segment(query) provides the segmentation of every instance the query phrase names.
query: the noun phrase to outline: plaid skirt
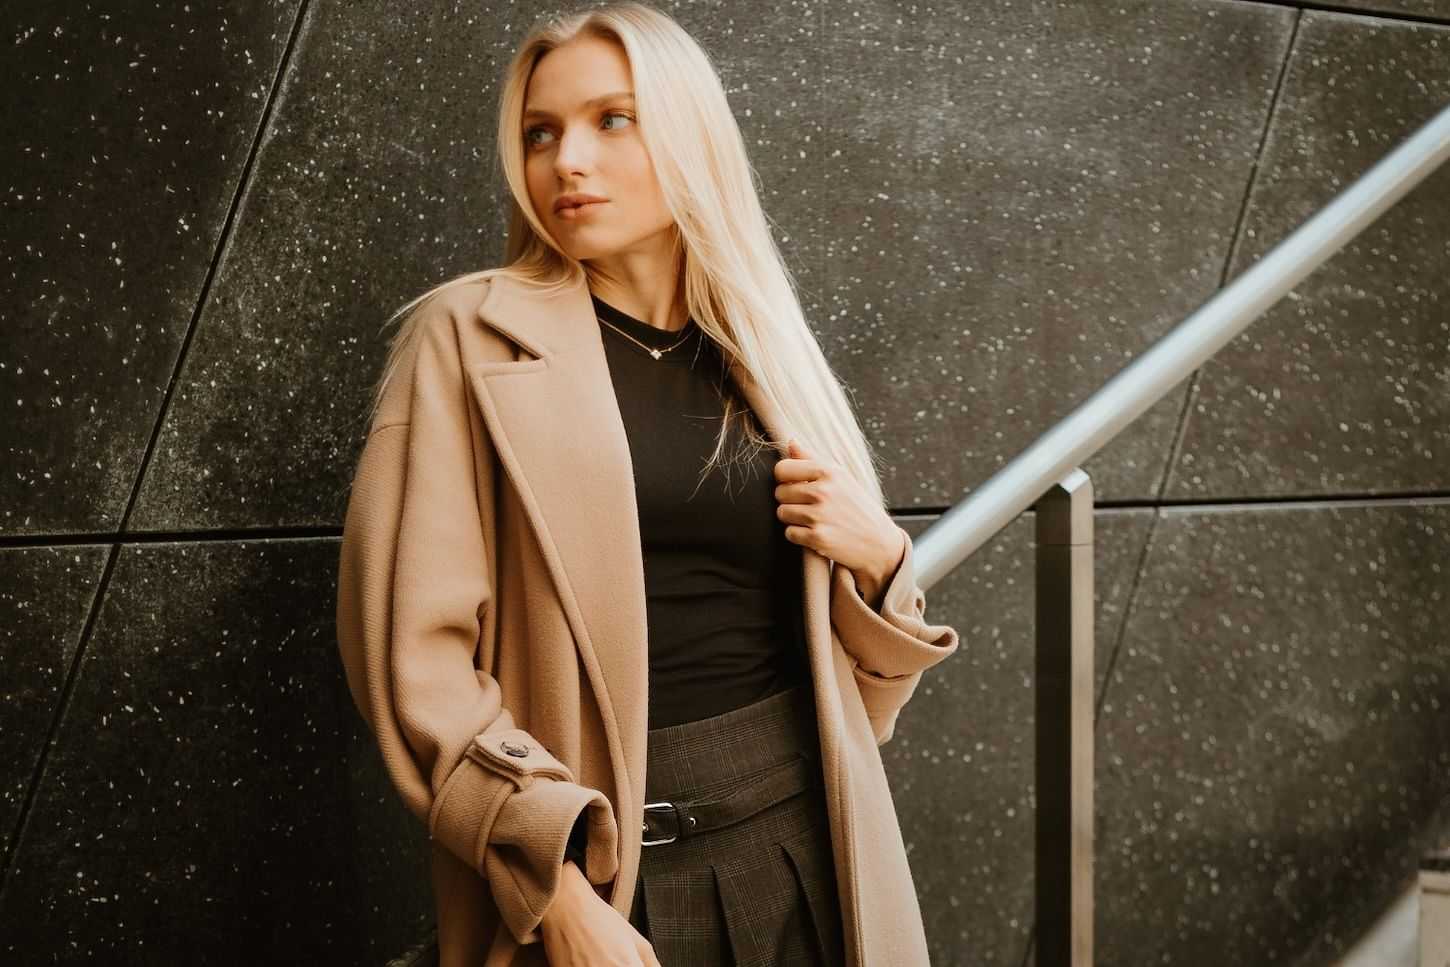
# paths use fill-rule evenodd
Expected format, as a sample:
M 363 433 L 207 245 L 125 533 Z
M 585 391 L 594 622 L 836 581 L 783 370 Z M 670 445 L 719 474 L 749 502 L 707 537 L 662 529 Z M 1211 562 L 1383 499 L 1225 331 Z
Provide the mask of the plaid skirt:
M 813 693 L 807 683 L 720 715 L 648 731 L 646 802 L 708 799 L 742 787 L 743 781 L 799 756 L 810 762 L 808 787 L 732 824 L 645 846 L 629 921 L 651 943 L 663 967 L 775 967 L 780 964 L 837 967 L 844 961 L 844 938 L 821 770 Z

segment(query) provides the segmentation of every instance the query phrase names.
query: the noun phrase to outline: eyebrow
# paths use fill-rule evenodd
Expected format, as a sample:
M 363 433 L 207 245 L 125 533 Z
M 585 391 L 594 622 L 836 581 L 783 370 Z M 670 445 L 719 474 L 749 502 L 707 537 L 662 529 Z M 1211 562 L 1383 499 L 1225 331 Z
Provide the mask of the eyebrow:
M 618 91 L 602 95 L 585 101 L 583 107 L 588 108 L 618 99 L 626 99 L 633 101 L 635 96 L 629 91 Z M 524 112 L 523 118 L 527 119 L 533 117 L 555 118 L 555 116 L 550 112 L 534 108 L 530 108 Z

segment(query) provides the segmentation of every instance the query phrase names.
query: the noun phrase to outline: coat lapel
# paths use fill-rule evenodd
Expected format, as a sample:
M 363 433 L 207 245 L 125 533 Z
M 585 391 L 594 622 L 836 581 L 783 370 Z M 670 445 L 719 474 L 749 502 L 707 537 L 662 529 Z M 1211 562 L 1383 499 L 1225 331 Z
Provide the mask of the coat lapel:
M 631 458 L 587 287 L 575 284 L 546 296 L 506 276 L 493 276 L 478 311 L 481 320 L 524 348 L 518 360 L 475 364 L 471 377 L 491 438 L 535 531 L 600 708 L 622 800 L 634 806 L 642 793 L 643 757 L 632 748 L 631 736 L 644 736 L 647 726 L 646 688 L 648 667 L 644 575 Z
M 600 706 L 617 775 L 628 774 L 628 788 L 619 791 L 632 810 L 642 809 L 647 711 L 648 658 L 644 572 L 632 460 L 588 286 L 582 279 L 547 295 L 507 276 L 493 276 L 478 313 L 482 321 L 524 349 L 518 360 L 475 364 L 471 377 L 491 436 L 541 544 Z M 820 640 L 829 590 L 829 561 L 808 548 L 803 555 L 807 633 L 813 642 Z M 766 432 L 783 442 L 790 428 L 742 367 L 734 366 L 729 373 Z M 829 668 L 829 649 L 825 657 L 812 655 L 818 669 Z

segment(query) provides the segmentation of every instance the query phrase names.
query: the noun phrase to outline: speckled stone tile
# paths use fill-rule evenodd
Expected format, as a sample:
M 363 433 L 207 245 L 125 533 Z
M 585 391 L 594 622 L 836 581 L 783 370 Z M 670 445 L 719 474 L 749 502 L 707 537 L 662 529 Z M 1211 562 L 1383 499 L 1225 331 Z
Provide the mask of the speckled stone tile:
M 826 340 L 832 360 L 872 408 L 867 430 L 897 470 L 884 482 L 895 507 L 942 506 L 959 498 L 961 479 L 981 477 L 1029 444 L 1207 298 L 1218 284 L 1295 12 L 1281 7 L 1241 3 L 1047 2 L 1024 5 L 1003 1 L 966 4 L 845 3 L 828 7 L 827 125 L 832 146 L 829 176 L 841 201 L 821 213 L 828 234 Z M 1154 492 L 1182 408 L 1181 388 L 1151 409 L 1087 466 L 1101 500 Z
M 1391 16 L 1398 14 L 1440 19 L 1450 19 L 1450 0 L 1327 0 L 1324 5 L 1352 13 Z
M 117 529 L 211 263 L 299 5 L 295 0 L 259 4 L 225 1 L 189 5 L 113 3 L 9 5 L 5 84 L 0 90 L 0 112 L 7 130 L 0 146 L 6 200 L 0 230 L 0 324 L 6 335 L 0 359 L 0 392 L 7 428 L 4 475 L 0 475 L 0 530 L 11 535 Z
M 501 256 L 506 221 L 490 190 L 496 77 L 511 36 L 497 7 L 441 8 L 371 4 L 314 4 L 288 63 L 287 75 L 247 182 L 229 243 L 190 349 L 132 520 L 134 530 L 313 523 L 340 519 L 372 380 L 380 374 L 387 335 L 379 331 L 393 309 L 438 281 L 480 266 L 481 251 Z
M 1097 918 L 1098 964 L 1326 964 L 1342 951 L 1413 876 L 1423 847 L 1436 839 L 1450 793 L 1450 503 L 1424 505 L 1397 502 L 1225 511 L 1171 511 L 1158 523 L 1099 725 Z
M 7 963 L 106 964 L 378 963 L 402 949 L 432 921 L 432 899 L 426 872 L 426 833 L 393 793 L 365 724 L 349 696 L 335 647 L 332 600 L 338 544 L 336 539 L 126 546 L 119 556 L 0 905 L 0 959 Z
M 1034 874 L 1034 517 L 1029 512 L 1017 520 L 928 592 L 927 619 L 953 625 L 962 638 L 958 651 L 928 673 L 900 715 L 893 739 L 881 748 L 928 933 L 933 964 L 940 967 L 1019 966 L 1032 922 Z M 1147 534 L 1147 511 L 1098 511 L 1095 520 L 1095 660 L 1101 682 Z M 900 520 L 910 534 L 919 535 L 936 518 Z
M 0 550 L 0 667 L 0 837 L 9 842 L 34 773 L 106 562 L 107 547 L 93 545 L 40 548 L 13 548 Z
M 516 45 L 545 5 L 477 4 L 453 7 L 374 4 L 313 4 L 233 229 L 233 237 L 187 361 L 134 517 L 135 530 L 332 523 L 341 519 L 350 473 L 360 446 L 372 382 L 381 374 L 388 334 L 379 328 L 406 301 L 448 278 L 502 263 L 507 223 L 506 188 L 496 172 L 496 108 L 502 76 Z M 815 5 L 739 6 L 721 1 L 674 10 L 717 60 L 753 160 L 764 173 L 761 197 L 781 230 L 778 239 L 792 267 L 807 277 L 820 258 L 806 229 L 816 217 L 820 160 L 800 133 L 819 97 Z
M 1450 168 L 1448 164 L 1431 176 L 1202 367 L 1181 454 L 1166 492 L 1174 498 L 1443 491 L 1450 482 L 1450 241 Z M 1245 245 L 1236 258 L 1235 274 L 1243 270 L 1450 102 L 1450 29 L 1335 14 L 1305 12 L 1245 222 Z
M 831 203 L 833 187 L 821 174 L 835 148 L 836 132 L 825 128 L 825 109 L 834 93 L 821 81 L 829 51 L 825 44 L 827 11 L 836 4 L 831 0 L 792 0 L 779 4 L 742 4 L 725 0 L 662 5 L 698 40 L 715 62 L 750 159 L 758 174 L 759 195 L 783 258 L 803 290 L 799 293 L 807 320 L 816 322 L 820 309 L 821 272 L 826 241 L 821 232 L 820 212 Z

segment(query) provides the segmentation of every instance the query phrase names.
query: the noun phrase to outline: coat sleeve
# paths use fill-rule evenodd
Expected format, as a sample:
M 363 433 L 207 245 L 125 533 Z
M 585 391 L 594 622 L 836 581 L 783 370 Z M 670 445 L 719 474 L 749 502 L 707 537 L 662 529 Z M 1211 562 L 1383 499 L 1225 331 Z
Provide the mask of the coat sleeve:
M 879 609 L 872 609 L 860 595 L 851 570 L 838 564 L 831 569 L 830 620 L 844 650 L 855 660 L 852 670 L 879 747 L 891 739 L 899 712 L 913 694 L 925 670 L 951 655 L 959 645 L 958 631 L 947 625 L 925 623 L 925 595 L 915 578 L 911 535 L 903 530 L 905 546 L 901 562 L 884 589 Z
M 365 443 L 352 483 L 341 541 L 336 619 L 338 643 L 349 689 L 377 741 L 391 781 L 431 836 L 485 877 L 503 922 L 521 945 L 543 940 L 539 925 L 559 886 L 566 847 L 577 817 L 587 818 L 590 881 L 603 884 L 617 874 L 617 829 L 611 804 L 602 792 L 577 783 L 571 770 L 530 733 L 517 726 L 496 679 L 476 666 L 483 616 L 496 605 L 479 509 L 469 409 L 471 402 L 450 320 L 420 320 L 411 347 L 400 354 L 397 369 Z

